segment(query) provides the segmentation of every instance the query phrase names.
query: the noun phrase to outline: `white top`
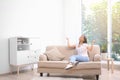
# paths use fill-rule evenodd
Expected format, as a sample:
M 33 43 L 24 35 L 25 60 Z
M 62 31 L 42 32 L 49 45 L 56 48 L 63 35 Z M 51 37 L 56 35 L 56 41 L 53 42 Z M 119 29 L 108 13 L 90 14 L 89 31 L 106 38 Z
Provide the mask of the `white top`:
M 76 48 L 76 50 L 78 55 L 80 55 L 88 57 L 87 48 L 88 44 L 84 43 L 80 46 L 79 48 L 77 43 Z

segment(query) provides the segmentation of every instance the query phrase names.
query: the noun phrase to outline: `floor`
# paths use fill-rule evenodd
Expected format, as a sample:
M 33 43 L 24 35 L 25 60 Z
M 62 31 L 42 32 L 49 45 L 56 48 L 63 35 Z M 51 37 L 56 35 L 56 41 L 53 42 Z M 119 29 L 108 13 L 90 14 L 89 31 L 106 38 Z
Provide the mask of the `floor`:
M 82 78 L 80 77 L 73 77 L 75 76 L 72 77 L 68 76 L 64 77 L 66 76 L 55 75 L 51 74 L 53 75 L 50 75 L 50 77 L 47 77 L 45 73 L 43 77 L 41 77 L 38 75 L 40 74 L 35 71 L 37 70 L 32 71 L 32 70 L 29 71 L 27 71 L 21 72 L 19 76 L 17 76 L 14 72 L 13 74 L 5 75 L 0 76 L 0 80 L 94 80 L 94 79 L 93 75 L 91 78 L 90 76 Z M 120 80 L 120 71 L 119 70 L 115 70 L 113 74 L 112 75 L 111 71 L 107 71 L 106 67 L 105 69 L 104 67 L 102 70 L 102 73 L 100 77 L 100 80 Z

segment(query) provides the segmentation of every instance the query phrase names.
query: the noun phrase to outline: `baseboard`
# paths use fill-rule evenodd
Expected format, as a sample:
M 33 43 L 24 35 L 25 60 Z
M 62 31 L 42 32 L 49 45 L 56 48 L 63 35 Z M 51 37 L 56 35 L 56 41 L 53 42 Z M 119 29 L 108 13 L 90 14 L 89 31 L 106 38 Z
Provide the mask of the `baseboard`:
M 9 71 L 8 73 L 6 73 L 0 74 L 0 76 L 3 76 L 11 74 Z
M 11 72 L 0 74 L 0 76 L 3 76 L 12 74 L 16 74 L 17 76 L 17 71 L 13 71 Z M 24 70 L 20 70 L 20 74 L 21 73 L 27 72 L 33 70 L 31 69 L 22 69 Z M 37 68 L 34 68 L 35 71 Z

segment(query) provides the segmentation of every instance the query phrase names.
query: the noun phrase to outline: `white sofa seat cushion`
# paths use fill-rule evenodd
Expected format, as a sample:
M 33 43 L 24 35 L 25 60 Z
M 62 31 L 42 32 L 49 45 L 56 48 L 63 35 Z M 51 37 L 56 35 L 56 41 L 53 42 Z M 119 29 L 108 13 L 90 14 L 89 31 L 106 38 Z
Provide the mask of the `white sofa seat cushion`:
M 68 61 L 41 61 L 40 60 L 39 65 L 38 67 L 45 68 L 59 68 L 57 69 L 61 68 L 64 69 L 68 63 Z M 101 66 L 100 62 L 95 62 L 92 61 L 88 62 L 81 62 L 78 64 L 76 64 L 78 65 L 73 68 L 74 69 L 96 69 L 101 68 Z

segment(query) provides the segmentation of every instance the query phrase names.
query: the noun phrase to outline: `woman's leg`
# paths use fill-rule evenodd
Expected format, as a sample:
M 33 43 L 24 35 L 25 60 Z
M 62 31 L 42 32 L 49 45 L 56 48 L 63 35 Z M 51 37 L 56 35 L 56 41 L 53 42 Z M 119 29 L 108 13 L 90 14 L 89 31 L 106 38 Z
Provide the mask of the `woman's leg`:
M 76 61 L 83 62 L 88 62 L 89 60 L 90 59 L 86 56 L 77 55 L 76 57 Z
M 67 70 L 73 67 L 74 66 L 76 61 L 83 62 L 88 62 L 89 60 L 89 58 L 85 56 L 78 55 L 74 55 L 70 57 L 70 63 L 64 68 Z
M 71 63 L 75 63 L 75 62 L 77 59 L 77 55 L 74 55 L 70 57 L 70 61 Z
M 74 55 L 70 57 L 70 61 L 69 64 L 64 68 L 67 70 L 73 67 L 76 61 L 77 57 L 77 55 Z

